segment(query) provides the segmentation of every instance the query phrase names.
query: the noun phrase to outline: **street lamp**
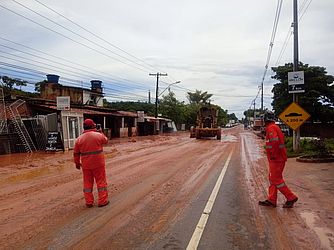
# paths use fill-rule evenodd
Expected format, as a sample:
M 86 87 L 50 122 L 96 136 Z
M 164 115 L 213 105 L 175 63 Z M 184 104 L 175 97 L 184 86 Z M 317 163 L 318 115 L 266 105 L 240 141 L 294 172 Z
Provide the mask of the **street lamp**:
M 172 83 L 167 86 L 160 94 L 156 96 L 155 105 L 155 118 L 159 117 L 158 116 L 158 97 L 162 95 L 161 94 L 165 91 L 172 85 L 180 83 L 180 81 L 179 81 Z
M 158 97 L 162 95 L 170 86 L 180 83 L 180 81 L 176 81 L 176 82 L 169 84 L 158 96 Z

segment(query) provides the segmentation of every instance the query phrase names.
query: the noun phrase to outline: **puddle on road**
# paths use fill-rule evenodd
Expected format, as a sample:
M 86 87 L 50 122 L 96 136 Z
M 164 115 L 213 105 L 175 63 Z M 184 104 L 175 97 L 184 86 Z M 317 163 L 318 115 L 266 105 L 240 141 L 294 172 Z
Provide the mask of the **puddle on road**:
M 321 243 L 321 246 L 326 249 L 332 249 L 331 244 L 331 242 L 334 242 L 334 232 L 331 230 L 327 228 L 323 227 L 319 227 L 315 225 L 315 222 L 318 217 L 318 216 L 311 212 L 302 212 L 301 215 L 301 217 L 305 220 L 308 227 L 314 231 L 317 235 Z
M 55 167 L 52 169 L 49 167 L 45 167 L 29 171 L 29 172 L 24 173 L 13 176 L 11 176 L 0 182 L 1 184 L 6 183 L 11 183 L 19 181 L 28 180 L 43 176 L 54 172 L 59 172 L 59 173 L 63 172 L 64 168 L 63 164 L 59 166 Z
M 226 142 L 236 142 L 238 140 L 236 136 L 232 135 L 226 135 L 222 137 L 221 141 Z
M 65 169 L 65 167 L 69 162 L 66 155 L 62 153 L 58 155 L 57 153 L 53 154 L 42 152 L 36 152 L 32 153 L 20 153 L 0 156 L 0 165 L 1 175 L 0 184 L 8 184 L 17 182 L 22 181 L 29 180 L 43 176 L 53 173 L 62 173 Z
M 57 157 L 58 155 L 57 154 L 59 153 L 51 153 L 39 152 L 35 152 L 33 153 L 19 153 L 3 155 L 0 155 L 0 167 L 5 167 L 9 165 L 21 165 L 32 164 L 36 161 L 40 161 L 48 159 L 51 157 Z M 64 155 L 64 152 L 60 154 Z

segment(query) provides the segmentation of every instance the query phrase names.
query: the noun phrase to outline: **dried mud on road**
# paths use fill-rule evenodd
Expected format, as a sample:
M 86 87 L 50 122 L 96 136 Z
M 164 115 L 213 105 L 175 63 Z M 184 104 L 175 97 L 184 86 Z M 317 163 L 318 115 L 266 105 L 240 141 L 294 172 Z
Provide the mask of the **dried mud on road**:
M 220 168 L 232 146 L 240 153 L 240 164 L 243 168 L 249 192 L 249 203 L 253 205 L 254 216 L 258 217 L 257 228 L 260 234 L 267 235 L 278 241 L 277 245 L 273 244 L 273 249 L 306 249 L 333 248 L 334 234 L 334 199 L 333 195 L 334 185 L 334 168 L 333 164 L 310 165 L 298 163 L 293 159 L 289 159 L 285 173 L 287 184 L 298 194 L 300 201 L 292 211 L 282 209 L 266 210 L 257 206 L 257 200 L 265 196 L 267 185 L 266 163 L 261 147 L 263 142 L 255 137 L 251 132 L 237 128 L 224 131 L 222 140 L 200 140 L 190 139 L 188 133 L 182 133 L 166 136 L 140 137 L 130 140 L 126 139 L 112 140 L 105 148 L 110 205 L 102 208 L 94 207 L 89 209 L 85 207 L 82 191 L 82 173 L 75 169 L 72 158 L 72 151 L 52 154 L 41 153 L 0 156 L 0 249 L 135 249 L 152 241 L 170 225 L 176 222 L 179 216 L 186 212 L 187 206 L 198 193 L 214 169 Z M 284 202 L 280 195 L 279 205 Z
M 252 147 L 253 144 L 262 145 L 264 141 L 255 137 L 249 133 L 241 133 L 241 157 L 245 171 L 246 181 L 248 186 L 250 203 L 253 207 L 257 230 L 262 237 L 269 237 L 271 244 L 271 249 L 334 249 L 334 163 L 305 163 L 297 162 L 295 158 L 288 159 L 283 175 L 287 184 L 299 198 L 293 209 L 287 209 L 281 208 L 285 201 L 284 196 L 278 192 L 278 204 L 277 208 L 262 207 L 257 205 L 257 201 L 265 199 L 269 184 L 268 179 L 267 162 L 265 155 L 260 156 L 262 151 L 261 147 Z M 261 243 L 259 248 L 265 248 Z
M 103 208 L 85 208 L 82 192 L 82 181 L 81 172 L 75 169 L 72 160 L 72 152 L 50 154 L 38 153 L 30 155 L 21 155 L 1 156 L 0 202 L 0 243 L 0 248 L 58 248 L 91 249 L 106 248 L 111 249 L 134 248 L 141 242 L 148 241 L 154 233 L 158 232 L 174 219 L 182 210 L 205 180 L 211 169 L 217 167 L 222 160 L 222 151 L 228 145 L 216 140 L 207 140 L 199 141 L 189 138 L 188 133 L 182 133 L 177 136 L 160 136 L 140 138 L 133 140 L 119 140 L 111 141 L 105 149 L 107 168 L 108 187 L 110 196 L 111 204 Z

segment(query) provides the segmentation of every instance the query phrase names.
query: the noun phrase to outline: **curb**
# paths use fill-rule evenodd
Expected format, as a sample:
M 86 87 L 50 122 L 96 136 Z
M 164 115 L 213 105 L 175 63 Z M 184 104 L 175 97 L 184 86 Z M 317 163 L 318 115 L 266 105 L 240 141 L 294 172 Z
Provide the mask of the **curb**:
M 307 156 L 300 156 L 302 157 L 297 157 L 296 160 L 297 162 L 310 163 L 327 163 L 334 162 L 334 157 L 322 158 L 307 158 Z

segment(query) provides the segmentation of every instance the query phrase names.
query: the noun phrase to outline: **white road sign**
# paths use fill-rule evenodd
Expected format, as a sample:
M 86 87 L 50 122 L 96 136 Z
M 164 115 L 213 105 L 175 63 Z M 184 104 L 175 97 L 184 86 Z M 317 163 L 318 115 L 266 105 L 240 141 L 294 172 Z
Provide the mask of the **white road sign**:
M 58 96 L 57 99 L 57 110 L 70 110 L 70 96 Z
M 288 85 L 289 93 L 301 93 L 305 92 L 304 85 L 304 71 L 297 71 L 293 72 L 288 72 Z

